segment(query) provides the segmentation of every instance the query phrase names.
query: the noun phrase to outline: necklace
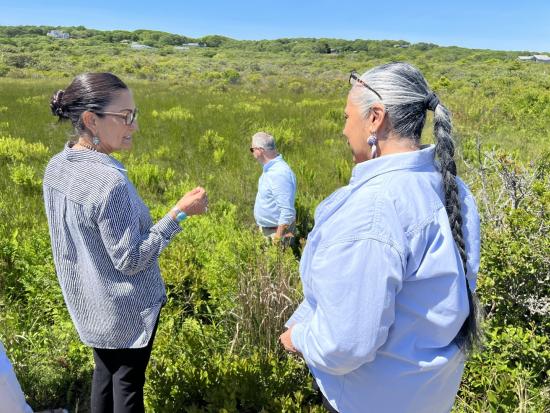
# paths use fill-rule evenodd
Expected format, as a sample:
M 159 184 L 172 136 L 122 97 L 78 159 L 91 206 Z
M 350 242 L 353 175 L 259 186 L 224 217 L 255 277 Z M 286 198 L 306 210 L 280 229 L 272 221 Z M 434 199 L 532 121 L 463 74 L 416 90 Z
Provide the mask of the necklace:
M 78 145 L 93 151 L 97 151 L 98 150 L 94 147 L 86 143 L 83 143 L 79 141 L 78 143 L 77 141 L 77 145 Z

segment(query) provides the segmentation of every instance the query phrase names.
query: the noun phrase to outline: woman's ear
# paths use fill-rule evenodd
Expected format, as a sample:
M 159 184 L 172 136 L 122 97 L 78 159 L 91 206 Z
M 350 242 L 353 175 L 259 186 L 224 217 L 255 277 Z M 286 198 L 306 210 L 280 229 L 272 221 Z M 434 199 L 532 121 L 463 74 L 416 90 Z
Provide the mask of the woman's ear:
M 95 114 L 89 111 L 84 111 L 81 116 L 83 124 L 85 128 L 91 131 L 93 135 L 95 135 L 97 131 L 96 121 L 97 117 Z
M 370 109 L 369 113 L 369 117 L 372 125 L 372 129 L 376 131 L 382 128 L 384 121 L 386 117 L 386 113 L 384 105 L 380 103 L 375 103 Z

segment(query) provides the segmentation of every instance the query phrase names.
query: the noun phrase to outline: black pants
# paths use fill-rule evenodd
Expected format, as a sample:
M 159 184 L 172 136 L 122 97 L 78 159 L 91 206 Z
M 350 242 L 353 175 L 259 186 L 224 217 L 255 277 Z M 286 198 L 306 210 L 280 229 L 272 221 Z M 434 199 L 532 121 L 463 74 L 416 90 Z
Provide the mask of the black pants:
M 144 413 L 143 389 L 145 381 L 145 371 L 148 364 L 158 323 L 158 319 L 148 345 L 144 348 L 130 349 L 105 349 L 93 348 L 95 367 L 93 375 L 91 401 L 91 413 Z

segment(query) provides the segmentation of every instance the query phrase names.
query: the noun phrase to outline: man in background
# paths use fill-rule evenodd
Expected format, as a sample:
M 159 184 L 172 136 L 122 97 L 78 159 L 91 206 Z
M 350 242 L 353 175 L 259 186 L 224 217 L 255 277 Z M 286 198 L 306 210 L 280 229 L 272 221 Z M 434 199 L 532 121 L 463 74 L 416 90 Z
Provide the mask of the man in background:
M 254 157 L 263 167 L 263 172 L 259 179 L 258 188 L 254 209 L 254 216 L 257 224 L 264 236 L 269 238 L 276 242 L 282 240 L 284 244 L 290 243 L 294 235 L 295 227 L 296 213 L 294 205 L 296 192 L 296 178 L 292 170 L 277 151 L 274 137 L 264 132 L 258 132 L 253 136 L 250 151 Z

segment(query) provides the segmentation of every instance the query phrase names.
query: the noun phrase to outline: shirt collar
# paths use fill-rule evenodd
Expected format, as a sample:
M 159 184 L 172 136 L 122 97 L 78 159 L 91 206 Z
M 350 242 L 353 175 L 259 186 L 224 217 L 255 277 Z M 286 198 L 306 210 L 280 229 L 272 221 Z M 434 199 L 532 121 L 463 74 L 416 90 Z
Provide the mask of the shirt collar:
M 378 175 L 397 170 L 410 169 L 427 164 L 434 164 L 435 149 L 435 145 L 423 145 L 420 150 L 387 155 L 377 158 L 359 163 L 353 169 L 350 181 L 350 185 L 356 185 L 368 180 Z
M 98 162 L 124 172 L 127 172 L 123 165 L 117 160 L 111 156 L 103 153 L 91 150 L 85 149 L 79 150 L 75 149 L 71 149 L 70 143 L 65 144 L 64 152 L 67 160 L 77 162 Z
M 265 172 L 270 168 L 276 163 L 283 160 L 281 153 L 274 158 L 269 161 L 265 164 L 263 166 L 263 171 Z

